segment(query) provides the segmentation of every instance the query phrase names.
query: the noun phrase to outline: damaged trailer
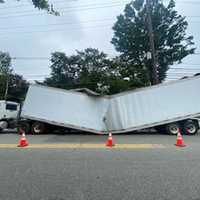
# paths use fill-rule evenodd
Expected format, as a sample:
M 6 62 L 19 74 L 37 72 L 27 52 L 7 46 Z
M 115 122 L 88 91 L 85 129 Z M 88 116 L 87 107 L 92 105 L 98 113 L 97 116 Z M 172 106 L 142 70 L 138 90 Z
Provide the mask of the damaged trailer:
M 187 134 L 195 134 L 199 128 L 199 121 L 197 117 L 200 116 L 200 105 L 199 101 L 200 97 L 200 76 L 196 76 L 191 78 L 170 82 L 125 92 L 109 96 L 102 96 L 86 89 L 84 92 L 80 90 L 66 90 L 37 85 L 31 85 L 27 93 L 20 115 L 20 124 L 26 131 L 35 134 L 47 132 L 48 130 L 52 131 L 58 129 L 73 129 L 101 134 L 107 134 L 109 130 L 113 133 L 120 133 L 129 132 L 142 129 L 150 128 L 154 128 L 158 130 L 172 134 L 177 134 L 179 128 Z

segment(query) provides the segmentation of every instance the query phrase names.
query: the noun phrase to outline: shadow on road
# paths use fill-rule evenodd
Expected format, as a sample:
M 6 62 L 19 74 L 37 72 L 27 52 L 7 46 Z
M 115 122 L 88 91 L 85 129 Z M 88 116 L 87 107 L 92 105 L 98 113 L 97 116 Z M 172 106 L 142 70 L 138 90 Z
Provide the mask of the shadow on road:
M 76 130 L 72 130 L 70 131 L 50 131 L 44 134 L 39 134 L 42 135 L 54 135 L 59 137 L 60 136 L 94 136 L 98 137 L 107 136 L 109 132 L 106 134 L 100 134 L 88 132 L 80 131 Z M 123 136 L 130 135 L 167 135 L 171 136 L 169 134 L 165 133 L 158 132 L 153 129 L 148 129 L 150 130 L 142 130 L 129 132 L 123 133 L 112 134 L 115 135 Z M 17 129 L 7 129 L 9 130 L 5 130 L 1 132 L 0 133 L 1 134 L 18 134 L 16 130 Z M 34 135 L 30 133 L 26 135 Z M 35 136 L 37 136 L 36 134 Z M 198 133 L 199 135 L 199 132 Z

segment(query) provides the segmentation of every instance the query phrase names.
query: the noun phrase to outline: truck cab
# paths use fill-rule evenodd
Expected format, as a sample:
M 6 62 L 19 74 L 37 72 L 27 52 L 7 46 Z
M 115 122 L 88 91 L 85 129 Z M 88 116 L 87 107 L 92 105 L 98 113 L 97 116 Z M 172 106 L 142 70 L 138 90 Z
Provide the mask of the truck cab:
M 20 108 L 20 104 L 15 102 L 10 101 L 0 100 L 0 131 L 6 128 L 11 128 L 16 127 L 17 118 L 19 113 Z

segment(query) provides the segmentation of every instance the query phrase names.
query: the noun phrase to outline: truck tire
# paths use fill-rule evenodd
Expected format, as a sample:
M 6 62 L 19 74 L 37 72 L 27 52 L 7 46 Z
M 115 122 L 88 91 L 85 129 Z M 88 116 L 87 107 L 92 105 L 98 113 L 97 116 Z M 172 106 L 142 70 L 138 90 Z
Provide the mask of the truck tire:
M 180 127 L 179 123 L 171 123 L 166 125 L 166 130 L 167 134 L 173 135 L 177 135 L 179 130 L 180 130 Z
M 188 135 L 195 135 L 197 132 L 199 128 L 198 124 L 193 120 L 187 120 L 189 121 L 185 121 L 183 125 L 183 132 Z
M 0 121 L 0 133 L 4 131 L 3 130 L 8 128 L 8 122 L 4 120 L 2 121 Z
M 30 134 L 30 126 L 29 122 L 23 121 L 24 122 L 20 122 L 19 129 L 22 129 L 25 133 L 26 134 Z
M 0 120 L 0 127 L 2 130 L 8 128 L 8 122 L 6 120 L 2 120 L 1 122 Z
M 31 127 L 31 133 L 37 135 L 38 134 L 42 134 L 46 133 L 47 129 L 46 125 L 44 123 L 38 122 L 34 122 Z

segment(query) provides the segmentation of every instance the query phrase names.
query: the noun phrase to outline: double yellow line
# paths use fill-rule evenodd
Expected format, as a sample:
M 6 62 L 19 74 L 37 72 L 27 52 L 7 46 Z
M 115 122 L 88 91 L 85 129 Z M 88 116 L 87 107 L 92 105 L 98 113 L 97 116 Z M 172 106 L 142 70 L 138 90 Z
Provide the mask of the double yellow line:
M 92 144 L 82 143 L 84 144 L 78 143 L 53 143 L 49 144 L 31 144 L 23 148 L 34 149 L 106 149 L 110 148 L 115 149 L 150 149 L 161 148 L 165 148 L 165 146 L 161 144 L 116 144 L 112 147 L 108 147 L 104 144 Z M 17 144 L 0 144 L 0 149 L 12 149 L 21 148 L 17 146 Z

